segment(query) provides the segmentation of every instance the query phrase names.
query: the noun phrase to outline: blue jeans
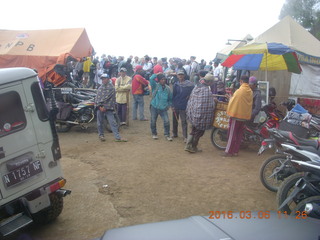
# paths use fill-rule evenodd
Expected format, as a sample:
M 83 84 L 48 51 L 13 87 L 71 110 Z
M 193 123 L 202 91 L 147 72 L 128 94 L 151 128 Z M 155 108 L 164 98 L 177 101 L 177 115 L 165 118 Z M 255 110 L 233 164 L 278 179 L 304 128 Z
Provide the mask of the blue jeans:
M 166 136 L 170 136 L 170 124 L 167 110 L 162 110 L 154 108 L 152 105 L 150 105 L 151 121 L 150 125 L 151 129 L 152 135 L 157 135 L 157 133 L 156 125 L 157 119 L 159 114 L 163 121 L 164 131 L 164 135 Z
M 97 110 L 97 124 L 98 132 L 99 136 L 104 136 L 104 125 L 105 117 L 107 117 L 107 119 L 110 125 L 112 131 L 114 135 L 115 139 L 121 139 L 116 121 L 114 117 L 114 111 L 110 111 L 102 112 L 99 110 Z
M 144 96 L 139 94 L 134 94 L 133 97 L 133 111 L 132 116 L 133 120 L 136 120 L 137 118 L 137 112 L 139 106 L 139 114 L 140 120 L 144 120 L 145 119 L 144 114 Z
M 181 123 L 183 136 L 185 138 L 187 138 L 187 133 L 188 125 L 186 116 L 186 112 L 185 110 L 181 110 L 175 109 L 175 111 L 173 113 L 173 118 L 172 116 L 173 122 L 173 136 L 178 136 L 178 125 L 179 119 L 181 119 Z

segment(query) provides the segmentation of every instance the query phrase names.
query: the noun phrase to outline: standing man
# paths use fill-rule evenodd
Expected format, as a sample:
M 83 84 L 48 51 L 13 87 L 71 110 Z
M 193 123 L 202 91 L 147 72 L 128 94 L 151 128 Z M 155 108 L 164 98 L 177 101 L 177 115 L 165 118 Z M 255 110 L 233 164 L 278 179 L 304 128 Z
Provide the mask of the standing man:
M 201 151 L 201 150 L 197 148 L 198 143 L 200 138 L 204 135 L 205 130 L 212 128 L 214 118 L 214 114 L 215 104 L 213 96 L 211 92 L 210 87 L 214 79 L 213 74 L 207 74 L 204 78 L 200 80 L 199 85 L 195 86 L 190 96 L 187 106 L 186 112 L 188 121 L 192 124 L 192 131 L 188 137 L 187 142 L 184 150 L 193 153 Z
M 115 84 L 116 94 L 116 99 L 118 114 L 120 121 L 120 125 L 126 125 L 127 113 L 127 91 L 130 91 L 131 87 L 131 77 L 130 77 L 126 75 L 127 69 L 125 68 L 121 68 L 119 73 L 120 75 L 116 80 Z
M 195 85 L 197 85 L 199 81 L 200 80 L 195 78 L 195 77 L 198 73 L 200 69 L 200 68 L 199 64 L 195 61 L 196 57 L 195 56 L 191 56 L 190 59 L 191 63 L 190 67 L 191 65 L 190 76 L 190 81 L 194 82 Z
M 150 128 L 151 126 L 152 137 L 154 140 L 158 139 L 157 132 L 156 123 L 159 114 L 163 121 L 164 131 L 164 135 L 168 141 L 172 141 L 172 138 L 170 136 L 170 123 L 168 115 L 168 110 L 172 104 L 172 94 L 170 88 L 166 83 L 166 79 L 164 74 L 159 73 L 157 74 L 153 74 L 150 78 L 150 83 L 152 90 L 152 98 L 150 107 L 151 119 Z M 157 77 L 158 83 L 155 80 Z
M 139 57 L 137 56 L 135 56 L 133 62 L 131 63 L 134 70 L 137 65 L 141 65 L 139 61 Z
M 178 137 L 178 126 L 179 118 L 181 118 L 181 124 L 184 141 L 186 144 L 187 138 L 187 132 L 188 126 L 186 116 L 186 109 L 189 98 L 192 91 L 194 87 L 194 85 L 191 81 L 187 80 L 185 80 L 185 71 L 181 70 L 177 72 L 178 80 L 173 86 L 173 102 L 172 107 L 173 117 L 172 115 L 173 123 L 173 136 L 174 138 Z
M 257 80 L 255 76 L 251 76 L 249 79 L 249 85 L 253 92 L 253 100 L 252 109 L 251 118 L 251 122 L 253 122 L 255 117 L 258 115 L 261 109 L 262 104 L 261 101 L 261 92 L 257 87 L 258 85 Z
M 110 81 L 110 77 L 106 74 L 102 74 L 101 77 L 102 81 L 102 85 L 98 88 L 96 97 L 95 102 L 96 107 L 98 108 L 97 111 L 97 124 L 99 137 L 100 141 L 105 141 L 104 132 L 104 120 L 106 116 L 107 118 L 109 123 L 112 131 L 114 135 L 116 143 L 117 142 L 126 142 L 127 140 L 121 138 L 119 133 L 118 128 L 116 121 L 114 117 L 115 105 L 115 96 L 116 94 L 115 89 L 113 85 Z
M 253 99 L 253 94 L 248 82 L 249 82 L 249 76 L 243 75 L 240 79 L 240 89 L 236 90 L 234 94 L 230 100 L 228 104 L 227 113 L 230 117 L 228 133 L 228 141 L 226 149 L 222 156 L 227 157 L 237 156 L 239 151 L 241 142 L 243 137 L 244 126 L 246 121 L 251 119 Z
M 149 85 L 149 81 L 148 81 L 141 75 L 143 71 L 142 66 L 138 64 L 135 68 L 135 73 L 132 78 L 132 84 L 133 104 L 133 112 L 132 116 L 133 120 L 137 120 L 137 111 L 139 106 L 139 116 L 141 121 L 147 121 L 149 120 L 145 118 L 144 113 L 144 97 L 143 93 L 144 91 L 144 87 L 146 87 Z
M 219 62 L 214 62 L 213 69 L 213 74 L 216 79 L 217 77 L 217 80 L 215 81 L 221 80 L 221 68 L 219 66 Z
M 92 65 L 91 59 L 90 57 L 86 57 L 85 59 L 84 57 L 83 68 L 83 82 L 82 82 L 84 87 L 86 87 L 87 86 L 90 75 L 90 69 L 91 63 Z

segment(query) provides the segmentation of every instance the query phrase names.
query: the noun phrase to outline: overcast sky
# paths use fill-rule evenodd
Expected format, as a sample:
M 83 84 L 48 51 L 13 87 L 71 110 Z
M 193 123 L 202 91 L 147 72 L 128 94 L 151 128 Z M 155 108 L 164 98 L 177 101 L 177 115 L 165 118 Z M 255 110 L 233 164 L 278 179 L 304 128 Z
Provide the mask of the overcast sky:
M 84 27 L 95 50 L 99 57 L 103 53 L 117 56 L 121 55 L 126 57 L 130 55 L 166 57 L 174 57 L 189 58 L 192 54 L 199 59 L 211 60 L 215 57 L 216 52 L 224 48 L 228 39 L 241 39 L 250 33 L 254 38 L 271 27 L 279 21 L 278 17 L 285 0 L 199 0 L 193 1 L 181 0 L 86 0 L 57 0 L 53 1 L 39 0 L 15 0 L 2 5 L 2 11 L 0 17 L 0 29 L 21 30 L 75 28 Z

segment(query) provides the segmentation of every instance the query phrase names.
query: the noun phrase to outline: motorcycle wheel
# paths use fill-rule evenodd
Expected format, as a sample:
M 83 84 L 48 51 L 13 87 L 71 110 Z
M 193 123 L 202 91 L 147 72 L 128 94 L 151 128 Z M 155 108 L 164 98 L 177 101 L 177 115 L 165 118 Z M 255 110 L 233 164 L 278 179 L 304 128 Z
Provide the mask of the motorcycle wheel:
M 277 193 L 277 197 L 276 197 L 279 210 L 283 212 L 286 212 L 286 214 L 291 214 L 292 211 L 297 207 L 298 203 L 307 198 L 310 197 L 304 190 L 300 191 L 292 200 L 292 201 L 283 206 L 281 209 L 279 208 L 281 205 L 287 198 L 293 190 L 297 181 L 301 178 L 305 176 L 305 172 L 298 172 L 286 178 L 280 186 Z
M 211 132 L 211 141 L 213 145 L 214 146 L 220 150 L 225 150 L 227 145 L 227 130 L 225 130 L 217 128 L 213 128 Z
M 106 116 L 105 118 L 105 129 L 109 132 L 111 133 L 112 131 L 110 124 Z M 120 124 L 120 120 L 118 114 L 114 113 L 114 118 L 116 122 L 118 130 L 119 131 Z
M 309 197 L 301 201 L 292 212 L 291 215 L 296 216 L 302 215 L 301 214 L 304 210 L 305 212 L 305 207 L 307 203 L 314 203 L 318 205 L 320 205 L 320 196 L 311 196 L 313 197 Z
M 271 157 L 264 161 L 260 169 L 260 180 L 264 187 L 273 192 L 277 192 L 279 188 L 279 187 L 284 180 L 286 178 L 296 172 L 295 168 L 291 165 L 289 160 L 287 160 L 285 155 L 277 155 Z M 283 164 L 285 164 L 284 168 L 283 168 L 276 174 L 271 177 L 270 176 Z
M 58 122 L 56 122 L 56 128 L 57 132 L 59 132 L 64 133 L 62 132 L 67 132 L 71 129 L 72 125 L 68 123 Z

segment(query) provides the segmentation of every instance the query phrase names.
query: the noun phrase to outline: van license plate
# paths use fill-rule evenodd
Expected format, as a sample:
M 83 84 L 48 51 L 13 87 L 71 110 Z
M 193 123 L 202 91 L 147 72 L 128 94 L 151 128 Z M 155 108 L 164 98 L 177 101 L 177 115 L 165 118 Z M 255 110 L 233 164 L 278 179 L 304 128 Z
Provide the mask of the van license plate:
M 39 160 L 38 160 L 22 167 L 16 169 L 3 176 L 3 180 L 6 186 L 9 187 L 16 184 L 26 180 L 35 175 L 43 171 L 42 168 L 41 164 Z

